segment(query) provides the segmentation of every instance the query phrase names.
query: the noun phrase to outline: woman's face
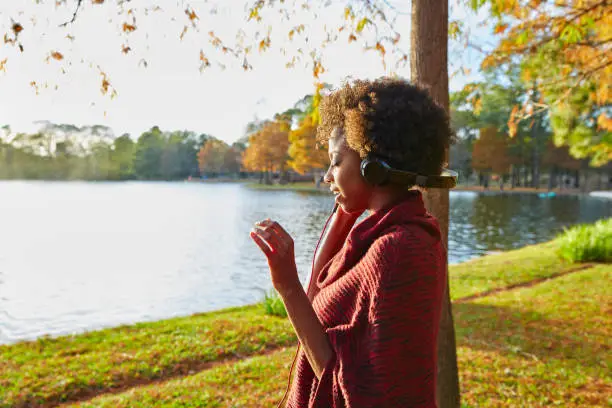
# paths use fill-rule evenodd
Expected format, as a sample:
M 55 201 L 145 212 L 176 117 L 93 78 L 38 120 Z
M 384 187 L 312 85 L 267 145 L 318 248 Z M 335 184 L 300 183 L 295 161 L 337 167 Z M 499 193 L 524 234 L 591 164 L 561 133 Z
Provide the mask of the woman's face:
M 361 159 L 356 151 L 350 149 L 346 143 L 345 138 L 341 130 L 335 129 L 332 133 L 329 143 L 328 151 L 330 159 L 330 166 L 324 177 L 324 181 L 330 184 L 330 189 L 336 196 L 336 201 L 346 213 L 362 212 L 368 208 L 372 192 L 372 187 L 363 179 L 360 169 Z

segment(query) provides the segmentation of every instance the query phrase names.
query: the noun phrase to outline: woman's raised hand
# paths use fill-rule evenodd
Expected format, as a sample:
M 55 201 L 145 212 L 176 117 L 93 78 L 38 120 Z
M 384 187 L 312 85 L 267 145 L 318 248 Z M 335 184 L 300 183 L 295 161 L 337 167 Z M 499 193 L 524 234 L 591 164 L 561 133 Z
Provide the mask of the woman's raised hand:
M 270 269 L 272 282 L 275 289 L 281 294 L 289 292 L 301 286 L 298 276 L 294 250 L 294 240 L 277 222 L 268 219 L 256 223 L 250 234 L 251 237 L 265 255 Z

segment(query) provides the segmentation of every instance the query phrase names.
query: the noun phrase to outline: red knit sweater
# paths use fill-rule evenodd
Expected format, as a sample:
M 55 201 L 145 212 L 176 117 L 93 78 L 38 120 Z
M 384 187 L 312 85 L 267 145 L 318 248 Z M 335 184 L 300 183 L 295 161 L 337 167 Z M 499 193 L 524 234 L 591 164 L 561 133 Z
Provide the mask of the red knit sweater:
M 313 307 L 328 335 L 334 354 L 318 381 L 302 349 L 297 356 L 294 379 L 289 392 L 286 407 L 294 408 L 319 407 L 323 408 L 400 407 L 436 407 L 435 398 L 437 364 L 436 346 L 442 298 L 447 278 L 446 256 L 437 221 L 426 212 L 420 192 L 416 191 L 409 198 L 391 208 L 373 213 L 352 229 L 343 247 L 322 270 L 316 282 L 320 290 L 313 301 Z

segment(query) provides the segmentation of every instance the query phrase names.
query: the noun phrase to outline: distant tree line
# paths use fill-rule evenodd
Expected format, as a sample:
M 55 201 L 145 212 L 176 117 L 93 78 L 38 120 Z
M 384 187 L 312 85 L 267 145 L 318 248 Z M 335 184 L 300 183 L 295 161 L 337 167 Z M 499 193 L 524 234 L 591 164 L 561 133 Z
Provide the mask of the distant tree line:
M 144 132 L 135 140 L 126 134 L 116 138 L 110 128 L 100 125 L 79 127 L 72 125 L 43 122 L 39 131 L 32 134 L 14 133 L 6 126 L 0 134 L 0 179 L 105 180 L 182 180 L 190 178 L 255 177 L 262 183 L 272 183 L 275 176 L 281 184 L 290 181 L 300 174 L 318 183 L 328 164 L 327 147 L 317 145 L 315 136 L 319 118 L 317 108 L 320 95 L 305 95 L 288 109 L 266 120 L 255 120 L 247 124 L 244 137 L 231 145 L 210 135 L 186 131 L 162 131 L 157 125 Z M 461 183 L 476 178 L 480 185 L 487 186 L 495 179 L 502 187 L 580 187 L 579 183 L 591 174 L 612 176 L 612 165 L 603 156 L 596 160 L 576 159 L 565 146 L 556 147 L 553 128 L 559 129 L 564 123 L 552 124 L 548 111 L 534 112 L 530 121 L 512 122 L 507 119 L 530 91 L 512 70 L 499 77 L 499 71 L 485 73 L 485 81 L 451 94 L 451 121 L 459 141 L 451 146 L 449 167 L 459 171 Z
M 88 180 L 178 180 L 200 176 L 200 168 L 198 162 L 198 151 L 209 142 L 219 142 L 213 136 L 187 131 L 162 131 L 157 125 L 142 133 L 135 141 L 127 134 L 116 137 L 110 128 L 101 125 L 78 127 L 73 125 L 44 122 L 36 133 L 13 133 L 10 128 L 5 126 L 0 141 L 0 179 Z M 231 169 L 239 169 L 240 161 L 237 157 Z

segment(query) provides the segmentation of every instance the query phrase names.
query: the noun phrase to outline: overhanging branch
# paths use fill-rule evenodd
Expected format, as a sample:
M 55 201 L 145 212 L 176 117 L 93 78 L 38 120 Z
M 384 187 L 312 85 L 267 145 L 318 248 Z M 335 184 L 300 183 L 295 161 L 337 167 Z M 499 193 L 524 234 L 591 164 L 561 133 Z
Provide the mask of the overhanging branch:
M 60 27 L 65 27 L 69 24 L 73 23 L 75 20 L 82 2 L 82 0 L 77 0 L 77 3 L 76 8 L 70 21 L 68 21 L 62 24 L 60 24 Z

